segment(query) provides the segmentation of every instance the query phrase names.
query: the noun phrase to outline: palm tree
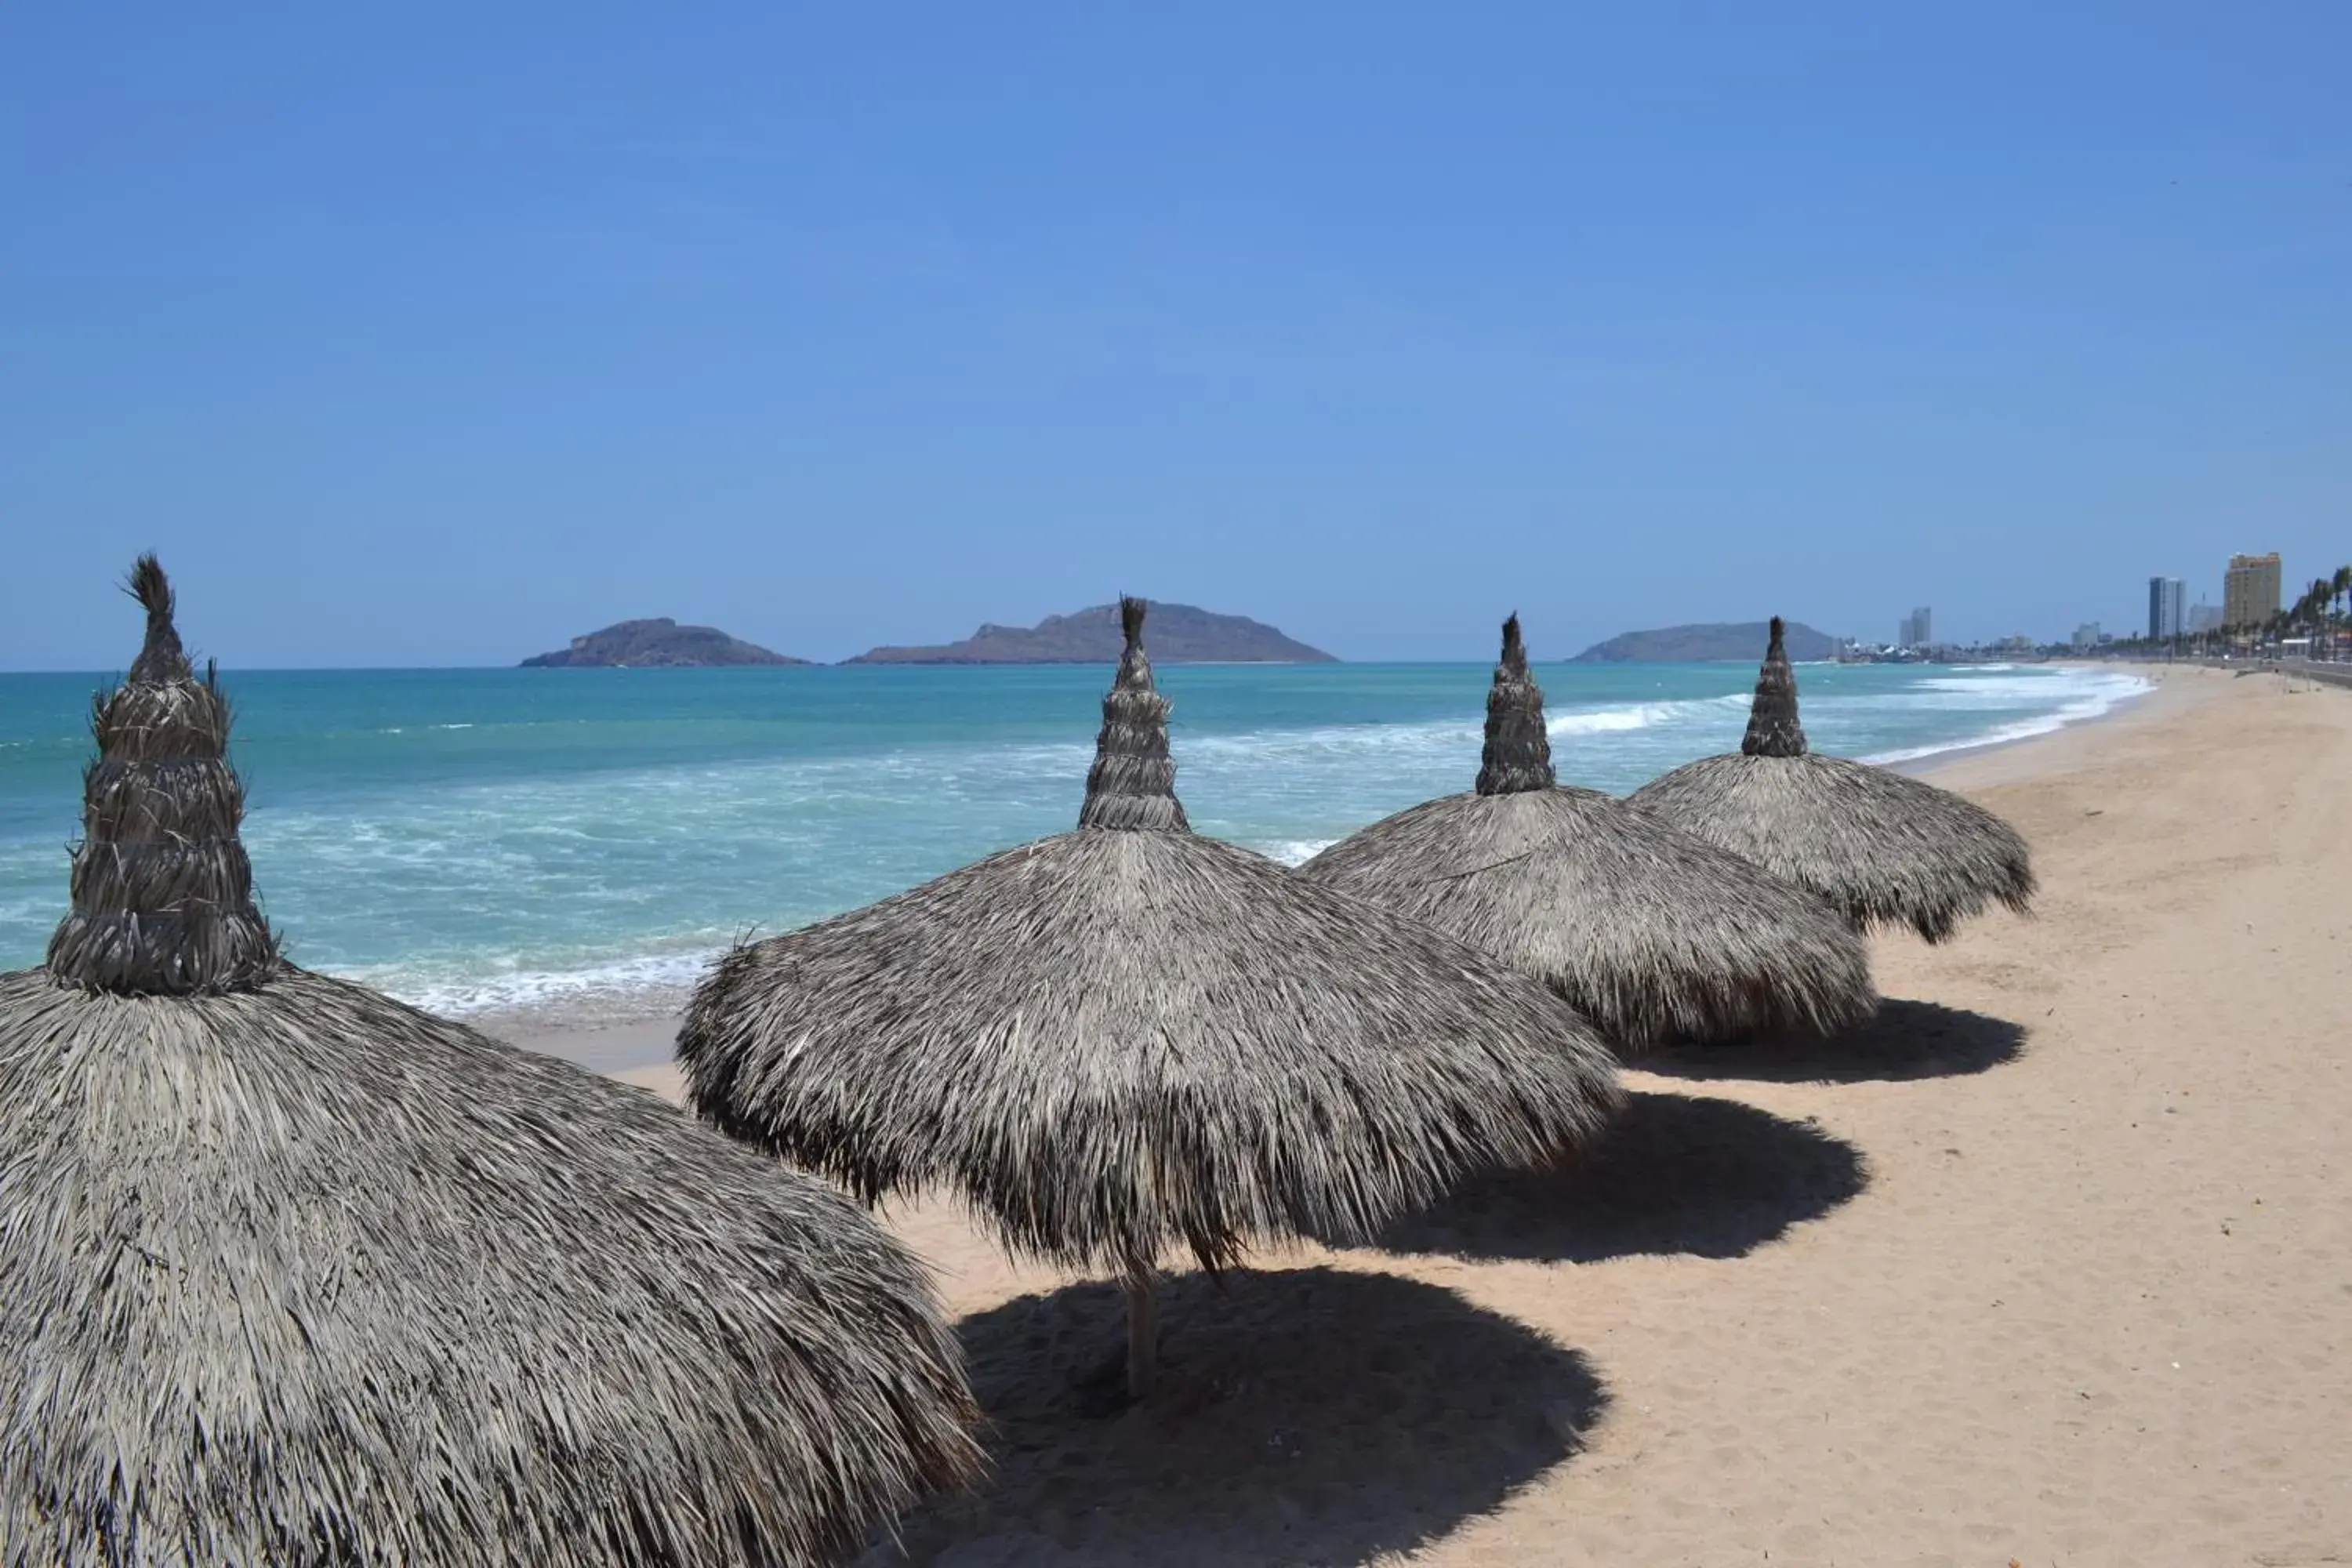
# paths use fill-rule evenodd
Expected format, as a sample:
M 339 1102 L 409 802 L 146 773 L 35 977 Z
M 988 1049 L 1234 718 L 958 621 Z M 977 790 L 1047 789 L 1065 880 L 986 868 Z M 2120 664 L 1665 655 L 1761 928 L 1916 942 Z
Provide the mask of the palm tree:
M 2307 631 L 2315 627 L 2324 614 L 2324 606 L 2332 596 L 2333 587 L 2331 579 L 2320 578 L 2314 580 L 2307 590 L 2300 596 L 2290 614 L 2290 619 L 2294 626 Z

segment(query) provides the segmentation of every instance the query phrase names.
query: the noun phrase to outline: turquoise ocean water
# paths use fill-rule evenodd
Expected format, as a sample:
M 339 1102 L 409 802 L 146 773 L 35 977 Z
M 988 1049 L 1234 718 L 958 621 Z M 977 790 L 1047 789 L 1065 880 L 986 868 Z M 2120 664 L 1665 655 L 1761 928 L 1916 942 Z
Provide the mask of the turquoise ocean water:
M 247 836 L 265 907 L 299 963 L 373 982 L 409 1001 L 501 1025 L 589 1023 L 648 1016 L 673 1008 L 711 952 L 742 932 L 774 932 L 885 895 L 987 853 L 1074 824 L 1108 668 L 848 668 L 725 670 L 492 670 L 256 672 L 223 677 L 238 712 L 235 757 L 250 786 Z M 1181 795 L 1196 828 L 1293 861 L 1377 816 L 1474 780 L 1488 665 L 1162 666 Z M 2130 674 L 2032 667 L 1808 666 L 1801 668 L 1804 721 L 1817 750 L 1890 761 L 2027 735 L 2100 714 L 2142 689 Z M 0 969 L 36 963 L 65 903 L 94 675 L 0 675 Z M 1561 778 L 1622 793 L 1683 761 L 1738 745 L 1754 665 L 1538 666 Z

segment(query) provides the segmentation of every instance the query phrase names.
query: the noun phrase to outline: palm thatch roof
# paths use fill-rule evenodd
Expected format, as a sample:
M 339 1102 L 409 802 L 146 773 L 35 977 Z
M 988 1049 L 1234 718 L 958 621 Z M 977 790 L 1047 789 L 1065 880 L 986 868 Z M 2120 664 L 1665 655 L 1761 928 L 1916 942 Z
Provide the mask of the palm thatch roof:
M 1141 639 L 1142 603 L 1122 602 L 1127 647 L 1108 697 L 1078 828 L 989 858 L 879 903 L 730 953 L 698 987 L 678 1044 L 692 1103 L 720 1128 L 875 1196 L 945 1183 L 959 1190 L 1013 1249 L 1144 1279 L 1165 1247 L 1181 1244 L 1213 1270 L 1234 1260 L 1255 1237 L 1370 1237 L 1387 1217 L 1432 1201 L 1471 1169 L 1540 1162 L 1586 1140 L 1616 1103 L 1613 1063 L 1584 1021 L 1544 989 L 1454 940 L 1295 878 L 1269 858 L 1191 833 L 1174 792 L 1165 715 Z
M 1995 902 L 2028 913 L 2036 886 L 2028 847 L 2017 832 L 1995 815 L 1949 792 L 1874 765 L 1811 752 L 1798 716 L 1796 685 L 1782 641 L 1782 622 L 1775 616 L 1741 752 L 1692 762 L 1649 783 L 1629 798 L 1639 808 L 1828 898 L 1857 929 L 1907 925 L 1931 942 L 1946 939 L 1959 922 Z
M 167 1563 L 583 1568 L 823 1563 L 856 1549 L 871 1522 L 973 1468 L 969 1390 L 921 1267 L 841 1195 L 743 1151 L 643 1094 L 286 963 L 253 902 L 224 700 L 180 651 L 163 573 L 142 559 L 131 584 L 150 615 L 147 645 L 122 687 L 100 701 L 71 907 L 43 967 L 0 977 L 0 1560 L 76 1568 Z
M 1546 983 L 1593 1019 L 1622 1049 L 1639 1049 L 1666 1038 L 1718 1039 L 1790 1028 L 1825 1032 L 1867 1016 L 1875 1004 L 1864 945 L 1820 900 L 1702 841 L 1633 812 L 1605 793 L 1557 784 L 1539 688 L 1530 675 L 1517 616 L 1504 622 L 1502 652 L 1489 693 L 1484 756 L 1475 790 L 1422 804 L 1367 826 L 1305 863 L 1301 878 L 1381 903 L 1489 951 Z

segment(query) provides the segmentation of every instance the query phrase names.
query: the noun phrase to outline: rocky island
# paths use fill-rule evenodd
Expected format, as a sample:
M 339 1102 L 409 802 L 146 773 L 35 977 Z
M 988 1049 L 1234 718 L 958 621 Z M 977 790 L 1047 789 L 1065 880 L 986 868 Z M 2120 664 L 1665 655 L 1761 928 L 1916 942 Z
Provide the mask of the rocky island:
M 1696 624 L 1625 633 L 1588 647 L 1570 662 L 1671 662 L 1735 660 L 1760 661 L 1769 642 L 1769 623 L 1768 622 Z M 1785 646 L 1790 658 L 1800 662 L 1832 658 L 1837 644 L 1830 636 L 1794 621 L 1785 624 Z
M 984 624 L 971 637 L 948 645 L 876 647 L 845 663 L 869 664 L 1116 663 L 1123 647 L 1118 606 L 1107 604 L 1060 616 L 1049 616 L 1032 628 Z M 1276 628 L 1244 616 L 1213 613 L 1191 605 L 1154 602 L 1150 608 L 1149 648 L 1155 663 L 1211 662 L 1337 662 L 1334 656 L 1289 637 Z
M 690 668 L 804 665 L 812 661 L 785 656 L 737 638 L 710 626 L 680 625 L 669 617 L 625 621 L 572 639 L 570 647 L 524 658 L 520 668 Z

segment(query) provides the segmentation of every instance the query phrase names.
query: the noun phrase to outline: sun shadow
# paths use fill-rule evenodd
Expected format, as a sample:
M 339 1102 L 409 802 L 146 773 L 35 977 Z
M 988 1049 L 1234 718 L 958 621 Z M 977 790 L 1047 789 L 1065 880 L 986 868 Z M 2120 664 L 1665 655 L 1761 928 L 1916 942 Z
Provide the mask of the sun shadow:
M 1582 1355 L 1439 1287 L 1391 1276 L 1320 1268 L 1180 1276 L 1160 1288 L 1161 1387 L 1140 1406 L 1108 1394 L 1123 1362 L 1123 1296 L 1098 1282 L 1021 1298 L 958 1325 L 986 1417 L 993 1473 L 972 1497 L 935 1500 L 901 1522 L 903 1546 L 877 1546 L 860 1567 L 945 1562 L 964 1568 L 1039 1564 L 1361 1563 L 1408 1551 L 1501 1505 L 1516 1489 L 1578 1452 L 1609 1397 Z
M 1666 1047 L 1632 1064 L 1643 1070 L 1678 1079 L 1794 1082 L 1839 1082 L 1889 1081 L 1972 1075 L 2013 1061 L 2021 1054 L 2027 1030 L 2010 1020 L 1926 1001 L 1888 999 L 1870 1020 L 1830 1037 L 1783 1037 L 1721 1045 Z
M 1636 1093 L 1596 1145 L 1580 1157 L 1549 1170 L 1497 1173 L 1471 1180 L 1432 1208 L 1391 1225 L 1377 1242 L 1385 1250 L 1494 1259 L 1591 1262 L 1643 1254 L 1684 1254 L 1713 1258 L 1737 1258 L 1853 1198 L 1867 1183 L 1866 1168 L 1858 1150 L 1809 1124 L 1790 1121 L 1734 1100 L 1675 1094 Z

